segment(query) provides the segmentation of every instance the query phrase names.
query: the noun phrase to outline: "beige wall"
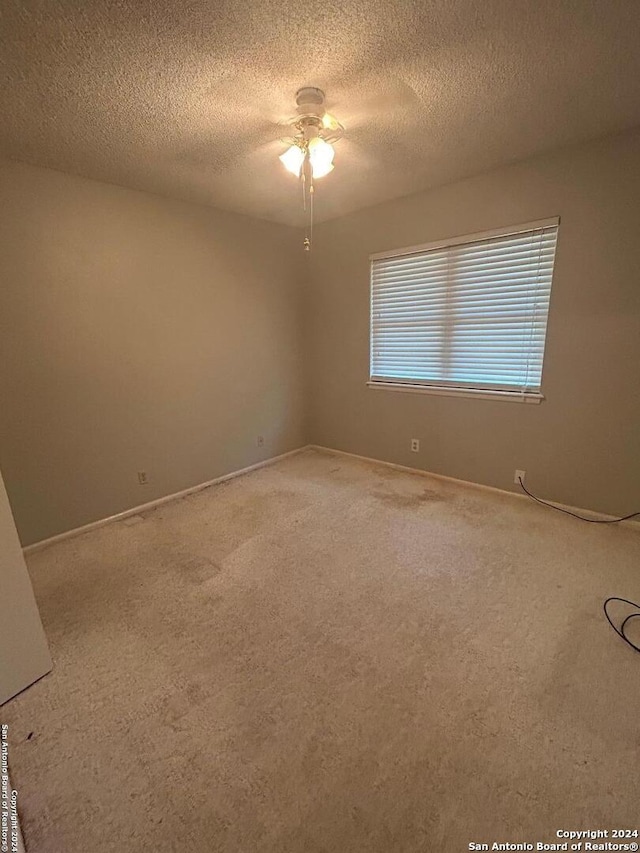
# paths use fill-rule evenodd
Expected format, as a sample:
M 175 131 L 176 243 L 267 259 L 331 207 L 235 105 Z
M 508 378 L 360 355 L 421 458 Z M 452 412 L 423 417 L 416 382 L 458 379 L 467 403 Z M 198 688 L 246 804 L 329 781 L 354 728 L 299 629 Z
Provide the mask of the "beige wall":
M 283 226 L 14 163 L 2 163 L 0 175 L 0 461 L 23 546 L 302 445 L 303 439 L 299 295 L 301 270 L 297 232 Z M 149 485 L 137 484 L 139 470 L 148 471 Z M 256 447 L 257 434 L 265 435 L 264 449 Z
M 316 227 L 311 281 L 307 290 L 306 334 L 310 345 L 308 436 L 315 443 L 511 490 L 515 468 L 526 469 L 529 487 L 544 497 L 613 514 L 640 510 L 640 133 L 635 132 L 500 169 L 468 180 L 368 209 Z M 544 401 L 541 405 L 408 394 L 367 388 L 368 368 L 369 253 L 520 223 L 557 215 L 561 217 L 543 380 Z M 421 453 L 408 451 L 411 437 L 421 439 Z
M 638 508 L 640 397 L 640 133 L 635 132 L 508 167 L 452 185 L 371 208 L 317 227 L 310 266 L 300 251 L 300 234 L 286 227 L 14 163 L 0 164 L 0 462 L 23 544 L 28 544 L 311 442 L 510 489 L 515 467 L 527 469 L 529 486 L 547 498 L 618 514 Z M 368 390 L 368 257 L 369 253 L 556 215 L 562 216 L 551 306 L 541 406 Z M 421 453 L 408 451 L 411 437 L 421 438 Z M 149 485 L 138 486 L 138 470 L 148 471 Z M 265 448 L 256 447 L 256 435 L 265 435 Z

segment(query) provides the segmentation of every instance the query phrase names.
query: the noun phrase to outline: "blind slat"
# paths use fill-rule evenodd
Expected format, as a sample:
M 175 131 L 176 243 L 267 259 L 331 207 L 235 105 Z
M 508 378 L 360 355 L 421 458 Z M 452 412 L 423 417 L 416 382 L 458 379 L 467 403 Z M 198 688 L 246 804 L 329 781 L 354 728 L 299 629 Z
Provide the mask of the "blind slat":
M 394 264 L 383 269 L 374 270 L 374 278 L 382 280 L 391 277 L 409 276 L 418 271 L 427 272 L 435 274 L 445 271 L 453 265 L 463 273 L 471 269 L 488 269 L 496 267 L 516 267 L 527 263 L 531 253 L 524 247 L 521 252 L 486 255 L 474 257 L 459 258 L 452 262 L 447 256 L 432 261 L 416 262 L 404 265 Z M 552 244 L 537 247 L 538 260 L 543 264 L 548 263 L 553 256 L 554 248 Z
M 371 346 L 370 377 L 374 380 L 488 389 L 539 391 L 540 386 L 558 226 L 546 223 L 545 227 L 478 239 L 414 253 L 374 258 L 371 265 Z

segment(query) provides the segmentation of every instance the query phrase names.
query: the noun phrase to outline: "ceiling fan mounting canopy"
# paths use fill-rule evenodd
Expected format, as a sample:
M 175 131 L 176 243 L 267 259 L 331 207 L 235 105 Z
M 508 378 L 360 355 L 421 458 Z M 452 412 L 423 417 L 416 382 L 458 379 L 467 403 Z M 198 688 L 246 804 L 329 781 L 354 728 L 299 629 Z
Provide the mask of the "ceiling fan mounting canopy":
M 332 116 L 325 110 L 325 93 L 317 87 L 308 86 L 300 88 L 296 93 L 297 115 L 288 121 L 307 142 L 320 135 L 326 142 L 334 142 L 344 134 L 344 127 Z

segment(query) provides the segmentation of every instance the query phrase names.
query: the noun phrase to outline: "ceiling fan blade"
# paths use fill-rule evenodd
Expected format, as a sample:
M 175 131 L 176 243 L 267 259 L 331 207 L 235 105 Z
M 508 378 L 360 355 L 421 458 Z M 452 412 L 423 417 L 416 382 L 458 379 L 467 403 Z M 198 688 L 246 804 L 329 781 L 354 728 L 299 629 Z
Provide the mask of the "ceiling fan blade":
M 275 140 L 280 148 L 279 153 L 285 150 L 286 139 L 293 135 L 289 119 L 295 113 L 294 94 L 285 83 L 266 78 L 256 81 L 247 74 L 235 75 L 220 79 L 202 91 L 199 96 L 196 126 L 192 128 L 191 135 L 194 141 L 188 149 L 176 152 L 175 156 L 178 161 L 191 166 L 205 168 L 216 174 L 225 173 L 240 167 L 244 159 L 257 149 Z M 229 139 L 233 139 L 233 145 L 228 145 Z
M 390 73 L 384 74 L 369 75 L 345 85 L 339 81 L 327 81 L 327 110 L 345 126 L 346 132 L 364 125 L 376 124 L 381 130 L 396 124 L 399 116 L 404 112 L 422 111 L 424 108 L 422 100 L 412 86 L 399 76 Z

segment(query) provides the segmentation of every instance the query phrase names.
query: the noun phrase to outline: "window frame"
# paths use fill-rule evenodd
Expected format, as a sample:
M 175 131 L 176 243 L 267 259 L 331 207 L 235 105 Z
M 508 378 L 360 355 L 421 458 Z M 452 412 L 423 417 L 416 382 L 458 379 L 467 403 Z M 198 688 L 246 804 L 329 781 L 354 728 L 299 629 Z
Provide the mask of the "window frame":
M 367 386 L 374 389 L 443 396 L 498 400 L 534 404 L 538 404 L 546 398 L 542 392 L 542 386 L 548 329 L 545 334 L 542 368 L 539 391 L 502 390 L 470 385 L 468 387 L 418 381 L 414 382 L 403 380 L 396 381 L 372 379 L 373 328 L 372 319 L 373 291 L 373 261 L 425 253 L 431 251 L 480 242 L 494 238 L 514 235 L 551 227 L 559 228 L 561 216 L 555 216 L 520 224 L 446 238 L 421 244 L 375 253 L 369 255 L 369 366 Z M 554 256 L 551 287 L 553 287 L 556 257 Z

